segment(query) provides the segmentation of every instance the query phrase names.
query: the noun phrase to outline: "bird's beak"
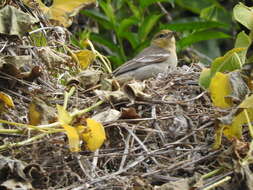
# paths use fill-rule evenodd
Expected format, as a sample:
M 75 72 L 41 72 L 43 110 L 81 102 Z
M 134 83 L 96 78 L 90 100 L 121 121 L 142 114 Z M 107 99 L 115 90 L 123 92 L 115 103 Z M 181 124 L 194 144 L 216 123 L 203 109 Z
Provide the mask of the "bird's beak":
M 168 36 L 170 38 L 174 36 L 175 36 L 176 32 L 172 31 L 174 32 L 170 32 Z

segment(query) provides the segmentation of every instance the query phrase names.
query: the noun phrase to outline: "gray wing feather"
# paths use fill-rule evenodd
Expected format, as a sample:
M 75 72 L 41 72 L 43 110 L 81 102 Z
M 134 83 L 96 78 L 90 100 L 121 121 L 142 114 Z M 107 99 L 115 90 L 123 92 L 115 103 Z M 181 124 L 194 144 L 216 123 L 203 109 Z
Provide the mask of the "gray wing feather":
M 145 49 L 134 58 L 133 59 L 128 61 L 118 68 L 112 73 L 116 76 L 117 76 L 130 71 L 135 70 L 148 64 L 152 64 L 166 61 L 169 58 L 170 54 L 169 52 L 161 48 L 157 47 L 152 47 L 152 52 L 149 47 Z

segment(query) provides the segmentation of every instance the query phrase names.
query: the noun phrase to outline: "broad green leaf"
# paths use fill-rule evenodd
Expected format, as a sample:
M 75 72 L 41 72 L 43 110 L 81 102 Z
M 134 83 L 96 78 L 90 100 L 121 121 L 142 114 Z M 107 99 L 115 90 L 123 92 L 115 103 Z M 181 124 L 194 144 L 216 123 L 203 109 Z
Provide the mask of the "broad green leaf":
M 176 0 L 175 3 L 179 5 L 179 6 L 189 10 L 195 13 L 200 14 L 201 11 L 205 8 L 210 6 L 215 2 L 213 2 L 210 0 Z
M 201 11 L 200 18 L 202 18 L 209 21 L 215 21 L 224 23 L 228 23 L 228 24 L 232 21 L 231 16 L 228 11 L 225 10 L 222 6 L 212 5 L 206 8 Z
M 98 122 L 93 119 L 89 118 L 87 118 L 86 123 L 87 121 L 87 125 L 86 127 L 80 126 L 79 127 L 82 131 L 82 133 L 81 134 L 83 139 L 86 143 L 87 148 L 91 151 L 95 151 L 100 148 L 106 139 L 105 131 L 103 126 L 102 124 Z
M 211 66 L 211 72 L 212 76 L 217 72 L 233 71 L 241 68 L 241 62 L 240 58 L 238 54 L 239 53 L 245 50 L 245 48 L 235 48 L 227 52 L 224 56 L 216 58 L 213 62 Z
M 233 104 L 233 103 L 230 97 L 229 99 L 228 97 L 231 93 L 232 90 L 229 81 L 229 75 L 218 72 L 217 72 L 211 80 L 211 82 L 209 88 L 210 93 L 212 101 L 215 107 L 216 106 L 222 108 L 228 108 L 232 106 Z
M 159 20 L 163 15 L 161 14 L 152 14 L 154 15 L 150 15 L 146 17 L 144 21 L 140 27 L 139 34 L 139 38 L 142 40 L 140 41 L 145 41 L 148 35 L 158 22 Z
M 180 23 L 164 24 L 159 27 L 162 29 L 168 29 L 179 32 L 187 31 L 198 30 L 202 30 L 214 28 L 228 28 L 229 26 L 225 24 L 219 22 L 211 21 L 197 21 L 195 22 L 190 22 Z
M 209 68 L 204 68 L 201 73 L 199 79 L 199 84 L 202 88 L 207 89 L 208 89 L 209 86 L 211 81 L 211 69 Z
M 222 32 L 216 31 L 202 31 L 198 32 L 195 32 L 180 40 L 179 41 L 177 45 L 178 45 L 180 49 L 182 49 L 197 42 L 213 39 L 223 39 L 230 38 L 230 35 L 227 34 Z
M 173 4 L 175 0 L 139 0 L 139 2 L 142 9 L 143 7 L 143 9 L 155 3 L 160 2 L 165 2 Z
M 239 52 L 238 53 L 239 56 L 241 60 L 241 63 L 244 64 L 246 59 L 246 55 L 249 47 L 251 44 L 251 40 L 249 36 L 243 31 L 241 32 L 237 35 L 237 36 L 235 44 L 235 48 L 246 48 L 243 51 Z
M 118 30 L 118 34 L 121 36 L 126 36 L 124 35 L 126 31 L 127 32 L 128 32 L 130 27 L 136 24 L 138 24 L 139 20 L 135 17 L 134 16 L 129 18 L 124 19 L 120 22 L 119 27 L 117 30 Z
M 112 23 L 109 20 L 107 16 L 99 12 L 92 10 L 84 10 L 80 11 L 80 13 L 85 15 L 95 20 L 106 29 L 109 30 L 111 30 L 113 27 Z
M 235 19 L 240 23 L 246 27 L 250 30 L 252 30 L 253 28 L 253 7 L 248 7 L 241 3 L 240 3 L 236 5 L 233 10 L 233 14 Z

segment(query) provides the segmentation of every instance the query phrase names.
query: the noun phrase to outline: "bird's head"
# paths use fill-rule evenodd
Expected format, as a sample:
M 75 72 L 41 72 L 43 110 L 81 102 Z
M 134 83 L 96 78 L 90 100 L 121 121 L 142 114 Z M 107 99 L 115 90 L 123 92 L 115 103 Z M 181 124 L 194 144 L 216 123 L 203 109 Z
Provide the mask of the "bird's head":
M 169 49 L 169 50 L 173 48 L 174 51 L 176 49 L 176 45 L 175 45 L 176 43 L 174 35 L 176 33 L 170 30 L 164 29 L 166 30 L 162 30 L 156 34 L 153 38 L 151 42 L 151 45 L 154 45 L 162 48 Z

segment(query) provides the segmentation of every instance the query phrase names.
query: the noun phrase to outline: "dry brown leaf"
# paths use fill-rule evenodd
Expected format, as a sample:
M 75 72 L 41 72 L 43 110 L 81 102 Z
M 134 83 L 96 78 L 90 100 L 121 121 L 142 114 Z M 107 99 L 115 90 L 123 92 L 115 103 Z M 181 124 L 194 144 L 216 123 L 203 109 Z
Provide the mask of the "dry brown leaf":
M 93 119 L 101 123 L 106 123 L 116 121 L 121 117 L 121 113 L 118 111 L 114 109 L 111 109 L 104 111 L 93 116 L 92 119 Z
M 38 54 L 40 58 L 44 61 L 46 65 L 50 67 L 50 68 L 61 65 L 62 64 L 67 64 L 71 62 L 72 58 L 69 56 L 63 53 L 62 53 L 50 48 L 51 47 L 43 47 L 38 49 Z

